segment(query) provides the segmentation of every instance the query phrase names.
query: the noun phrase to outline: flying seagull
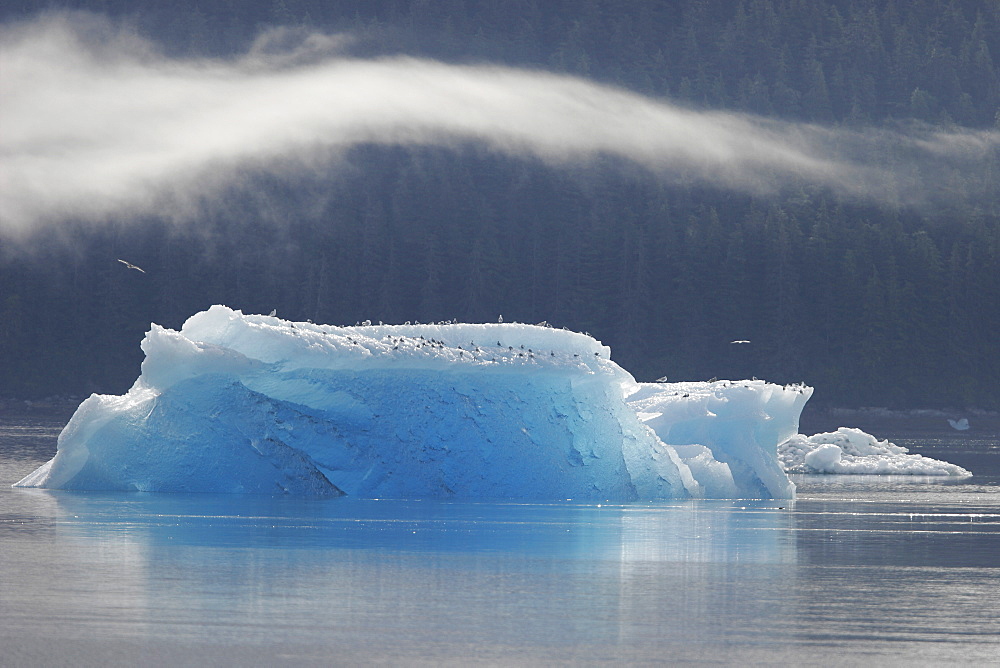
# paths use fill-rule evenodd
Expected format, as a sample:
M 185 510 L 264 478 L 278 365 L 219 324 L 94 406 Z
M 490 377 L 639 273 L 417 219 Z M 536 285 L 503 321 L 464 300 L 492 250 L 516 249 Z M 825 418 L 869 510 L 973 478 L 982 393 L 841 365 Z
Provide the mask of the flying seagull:
M 751 342 L 748 340 L 735 340 L 730 342 L 732 344 L 748 344 Z
M 118 259 L 117 261 L 123 264 L 129 269 L 137 270 L 142 273 L 146 273 L 145 270 L 140 267 L 133 264 L 122 259 Z

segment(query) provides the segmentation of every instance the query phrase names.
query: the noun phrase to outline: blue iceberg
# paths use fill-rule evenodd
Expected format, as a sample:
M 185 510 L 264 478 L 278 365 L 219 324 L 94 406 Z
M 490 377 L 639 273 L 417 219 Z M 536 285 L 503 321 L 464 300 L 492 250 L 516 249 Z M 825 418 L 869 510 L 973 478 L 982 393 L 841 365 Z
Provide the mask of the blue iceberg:
M 178 332 L 153 325 L 141 344 L 145 357 L 139 378 L 124 396 L 94 395 L 83 402 L 60 435 L 56 456 L 16 485 L 50 489 L 279 494 L 358 497 L 618 501 L 688 498 L 792 498 L 795 489 L 778 462 L 777 445 L 797 432 L 798 418 L 812 388 L 785 387 L 758 381 L 641 384 L 610 359 L 610 350 L 588 335 L 542 326 L 518 324 L 431 324 L 334 326 L 295 322 L 215 306 L 190 318 Z

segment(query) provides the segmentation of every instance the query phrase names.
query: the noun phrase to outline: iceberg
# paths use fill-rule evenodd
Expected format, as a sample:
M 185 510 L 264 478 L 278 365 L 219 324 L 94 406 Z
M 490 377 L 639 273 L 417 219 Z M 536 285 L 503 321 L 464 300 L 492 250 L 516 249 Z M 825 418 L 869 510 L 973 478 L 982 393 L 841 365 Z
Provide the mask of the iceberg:
M 759 381 L 641 384 L 610 359 L 610 349 L 588 335 L 539 325 L 507 324 L 429 324 L 333 326 L 290 321 L 214 306 L 189 318 L 178 332 L 153 324 L 140 345 L 146 356 L 134 386 L 123 396 L 94 395 L 84 401 L 60 435 L 55 457 L 19 482 L 16 486 L 74 490 L 283 494 L 372 498 L 423 498 L 618 501 L 690 498 L 792 498 L 795 490 L 778 461 L 777 445 L 797 432 L 799 413 L 813 390 L 803 386 L 781 386 Z
M 755 380 L 639 384 L 639 389 L 628 397 L 628 402 L 643 422 L 654 430 L 662 442 L 672 447 L 708 491 L 708 496 L 718 498 L 793 498 L 795 489 L 777 458 L 777 444 L 797 434 L 799 417 L 805 404 L 812 395 L 813 388 L 802 385 L 779 385 Z
M 778 447 L 780 463 L 788 473 L 800 473 L 944 476 L 972 476 L 971 472 L 959 466 L 917 454 L 909 454 L 908 449 L 885 440 L 881 441 L 859 429 L 840 427 L 837 431 L 806 436 L 797 434 L 782 442 Z

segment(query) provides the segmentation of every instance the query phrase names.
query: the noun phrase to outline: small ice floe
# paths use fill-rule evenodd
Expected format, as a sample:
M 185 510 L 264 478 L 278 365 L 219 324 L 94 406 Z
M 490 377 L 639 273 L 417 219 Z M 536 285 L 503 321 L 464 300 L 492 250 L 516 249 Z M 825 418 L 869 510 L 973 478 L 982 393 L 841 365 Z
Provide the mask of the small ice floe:
M 879 441 L 873 436 L 858 429 L 841 427 L 837 431 L 809 436 L 798 434 L 778 445 L 778 457 L 787 473 L 861 474 L 943 476 L 971 476 L 971 472 L 956 465 L 915 454 L 909 454 L 907 448 L 892 443 L 887 440 Z
M 954 420 L 949 418 L 947 421 L 953 429 L 961 431 L 968 430 L 970 426 L 967 418 L 962 418 L 958 420 Z

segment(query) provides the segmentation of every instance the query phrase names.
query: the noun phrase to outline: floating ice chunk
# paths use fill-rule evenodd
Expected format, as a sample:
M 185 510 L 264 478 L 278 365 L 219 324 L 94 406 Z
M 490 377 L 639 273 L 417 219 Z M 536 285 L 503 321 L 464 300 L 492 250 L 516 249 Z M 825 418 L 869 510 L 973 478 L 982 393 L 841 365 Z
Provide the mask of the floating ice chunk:
M 951 427 L 957 430 L 968 430 L 970 426 L 967 418 L 961 418 L 957 421 L 949 418 L 948 422 Z
M 59 438 L 57 456 L 17 484 L 28 487 L 169 492 L 228 492 L 398 498 L 637 500 L 702 497 L 791 498 L 795 490 L 777 461 L 777 443 L 796 432 L 799 414 L 812 389 L 778 386 L 759 381 L 641 385 L 610 359 L 610 350 L 587 335 L 540 326 L 515 324 L 371 325 L 344 327 L 292 322 L 217 306 L 191 317 L 178 332 L 153 325 L 141 344 L 146 356 L 139 377 L 125 396 L 93 396 L 83 402 Z
M 643 384 L 628 398 L 629 404 L 646 424 L 654 429 L 663 442 L 674 447 L 699 480 L 705 482 L 710 491 L 723 496 L 745 498 L 793 498 L 794 489 L 777 460 L 777 444 L 797 433 L 800 412 L 813 392 L 812 388 L 799 385 L 780 386 L 760 380 L 723 381 L 708 382 L 655 383 Z M 704 445 L 706 453 L 679 446 Z
M 909 454 L 907 449 L 885 440 L 879 441 L 873 436 L 858 429 L 841 427 L 836 432 L 822 433 L 811 436 L 795 435 L 780 444 L 778 450 L 780 462 L 786 471 L 792 473 L 871 474 L 968 476 L 972 474 L 962 467 L 916 454 Z
M 704 488 L 673 449 L 662 443 L 625 402 L 625 389 L 635 387 L 634 378 L 609 359 L 610 350 L 589 336 L 545 327 L 514 324 L 377 326 L 337 327 L 284 321 L 272 316 L 250 316 L 218 305 L 189 319 L 179 333 L 154 325 L 141 345 L 146 355 L 141 375 L 128 393 L 122 397 L 94 396 L 84 402 L 61 434 L 55 458 L 20 482 L 20 486 L 70 489 L 273 493 L 409 498 L 633 500 L 703 496 Z
M 806 466 L 816 471 L 826 471 L 831 470 L 841 462 L 843 455 L 843 450 L 838 446 L 831 443 L 826 443 L 819 446 L 805 454 L 804 458 Z

